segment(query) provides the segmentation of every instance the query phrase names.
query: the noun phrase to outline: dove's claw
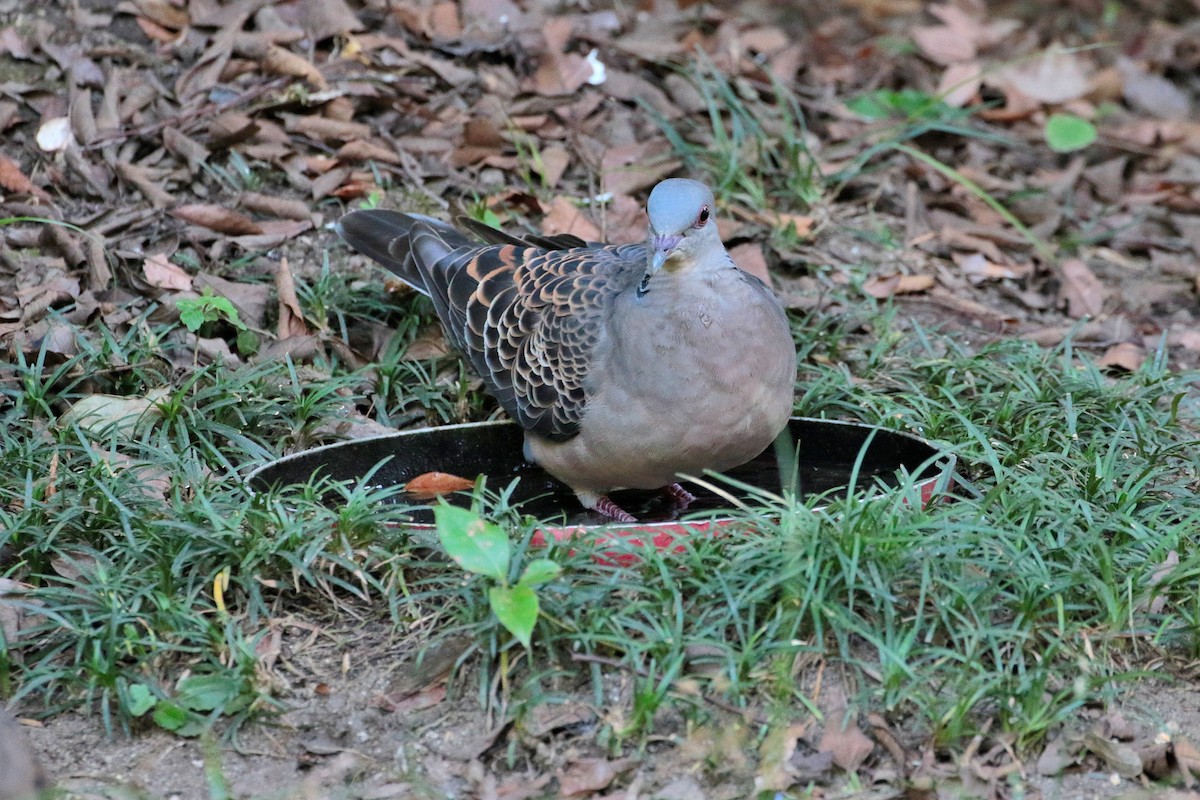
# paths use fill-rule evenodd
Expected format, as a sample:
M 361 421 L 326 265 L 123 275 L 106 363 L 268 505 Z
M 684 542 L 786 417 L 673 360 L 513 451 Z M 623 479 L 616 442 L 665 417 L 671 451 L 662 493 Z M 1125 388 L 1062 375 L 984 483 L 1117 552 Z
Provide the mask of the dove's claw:
M 627 512 L 619 506 L 606 495 L 601 495 L 595 502 L 593 510 L 617 522 L 630 523 L 637 521 L 635 517 Z
M 663 494 L 671 500 L 675 510 L 680 511 L 684 510 L 696 499 L 694 495 L 685 489 L 677 482 L 663 488 Z

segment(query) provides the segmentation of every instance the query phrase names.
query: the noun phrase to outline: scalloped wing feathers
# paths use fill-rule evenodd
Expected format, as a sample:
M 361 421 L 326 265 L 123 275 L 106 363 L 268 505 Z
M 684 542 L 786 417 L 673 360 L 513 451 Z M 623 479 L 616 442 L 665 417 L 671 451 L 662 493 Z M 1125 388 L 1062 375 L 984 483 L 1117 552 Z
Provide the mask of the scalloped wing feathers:
M 380 210 L 349 213 L 338 226 L 340 235 L 357 250 L 382 264 L 404 281 L 429 296 L 452 344 L 462 352 L 506 411 L 526 430 L 553 441 L 567 440 L 577 434 L 588 396 L 588 379 L 592 354 L 607 332 L 606 320 L 613 298 L 637 283 L 646 269 L 644 245 L 601 246 L 570 236 L 518 238 L 473 221 L 461 223 L 493 245 L 477 245 L 455 228 L 427 217 Z

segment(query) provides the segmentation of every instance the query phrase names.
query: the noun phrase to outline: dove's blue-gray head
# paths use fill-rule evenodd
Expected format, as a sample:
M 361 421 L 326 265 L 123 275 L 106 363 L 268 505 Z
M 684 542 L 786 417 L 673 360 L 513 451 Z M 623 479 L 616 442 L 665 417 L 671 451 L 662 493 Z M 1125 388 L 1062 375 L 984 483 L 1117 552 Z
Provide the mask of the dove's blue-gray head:
M 693 180 L 673 178 L 659 182 L 651 192 L 647 207 L 649 222 L 647 246 L 648 274 L 653 274 L 665 267 L 669 270 L 684 269 L 696 263 L 697 259 L 706 255 L 723 252 L 715 222 L 715 202 L 711 190 L 704 184 Z

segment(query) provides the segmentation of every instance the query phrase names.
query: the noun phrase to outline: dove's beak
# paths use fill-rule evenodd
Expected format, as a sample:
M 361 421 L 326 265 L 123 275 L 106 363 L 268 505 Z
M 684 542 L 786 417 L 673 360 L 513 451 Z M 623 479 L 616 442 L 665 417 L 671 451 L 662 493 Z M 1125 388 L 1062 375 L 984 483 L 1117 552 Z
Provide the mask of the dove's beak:
M 658 235 L 651 238 L 650 247 L 650 261 L 649 270 L 651 274 L 657 273 L 675 253 L 675 249 L 683 239 L 681 235 Z

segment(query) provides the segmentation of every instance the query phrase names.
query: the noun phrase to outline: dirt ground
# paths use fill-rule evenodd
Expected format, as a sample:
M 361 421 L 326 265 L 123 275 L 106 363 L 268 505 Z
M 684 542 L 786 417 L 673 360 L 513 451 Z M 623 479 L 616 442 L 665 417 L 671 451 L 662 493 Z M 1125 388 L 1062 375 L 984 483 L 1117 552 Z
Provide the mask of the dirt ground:
M 306 625 L 285 632 L 281 700 L 291 708 L 270 726 L 248 725 L 235 742 L 219 744 L 180 737 L 155 729 L 106 738 L 96 715 L 65 713 L 28 730 L 34 746 L 59 788 L 72 798 L 208 798 L 216 774 L 231 796 L 251 798 L 498 798 L 549 797 L 571 785 L 608 789 L 602 797 L 674 800 L 730 800 L 752 796 L 756 767 L 749 762 L 714 765 L 714 753 L 729 745 L 715 746 L 709 730 L 690 729 L 676 713 L 659 717 L 651 744 L 641 756 L 613 761 L 594 739 L 598 722 L 610 709 L 596 706 L 588 690 L 562 691 L 559 705 L 546 708 L 518 732 L 487 717 L 470 687 L 459 682 L 441 702 L 391 711 L 381 707 L 381 698 L 428 679 L 395 658 L 396 643 L 386 631 L 345 633 L 355 641 L 321 644 Z M 1200 741 L 1200 695 L 1191 685 L 1148 682 L 1131 685 L 1112 709 L 1081 712 L 1080 731 L 1104 719 L 1124 742 L 1141 748 L 1162 735 Z M 1012 795 L 1060 800 L 1157 797 L 1194 798 L 1198 793 L 1128 779 L 1096 761 L 1050 778 L 1039 774 L 1039 763 L 1022 763 L 1002 780 Z M 917 796 L 881 782 L 865 788 L 844 777 L 822 781 L 817 796 L 859 798 Z M 985 796 L 990 792 L 982 779 L 955 781 L 956 764 L 946 763 L 939 797 Z M 629 684 L 616 681 L 606 688 L 614 709 L 628 700 Z M 735 713 L 719 713 L 713 728 L 736 728 L 745 722 Z

